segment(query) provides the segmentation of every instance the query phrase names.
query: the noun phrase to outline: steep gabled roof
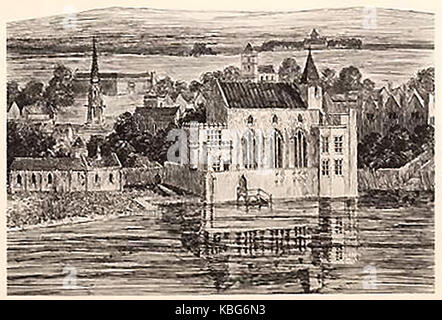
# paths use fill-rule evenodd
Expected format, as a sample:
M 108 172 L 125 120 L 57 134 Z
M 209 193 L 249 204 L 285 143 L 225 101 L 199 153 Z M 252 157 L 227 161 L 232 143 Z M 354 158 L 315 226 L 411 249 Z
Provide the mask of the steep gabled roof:
M 306 63 L 301 79 L 301 83 L 306 84 L 304 83 L 308 83 L 312 81 L 318 81 L 319 79 L 320 78 L 316 67 L 311 53 L 311 51 L 309 48 L 309 52 L 307 58 Z
M 384 109 L 385 108 L 390 110 L 394 108 L 395 109 L 401 109 L 401 105 L 400 103 L 394 95 L 390 95 L 384 105 Z M 391 103 L 392 102 L 394 103 Z
M 414 89 L 412 94 L 408 102 L 409 104 L 411 103 L 413 99 L 417 99 L 417 100 L 423 109 L 424 108 L 426 104 L 421 94 L 415 89 Z
M 219 81 L 218 86 L 227 104 L 227 107 L 234 108 L 299 108 L 306 109 L 306 106 L 300 95 L 300 91 L 296 85 L 292 83 L 265 83 L 243 82 L 223 82 Z

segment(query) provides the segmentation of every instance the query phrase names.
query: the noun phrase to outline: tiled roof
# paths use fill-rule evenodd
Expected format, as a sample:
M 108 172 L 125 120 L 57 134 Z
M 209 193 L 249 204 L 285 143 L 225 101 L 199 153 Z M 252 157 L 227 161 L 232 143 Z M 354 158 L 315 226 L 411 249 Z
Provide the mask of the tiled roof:
M 264 83 L 242 82 L 223 82 L 219 82 L 219 87 L 228 104 L 228 107 L 235 108 L 301 108 L 305 110 L 306 106 L 301 97 L 298 87 L 292 83 Z
M 121 167 L 121 163 L 115 153 L 113 153 L 109 156 L 105 156 L 100 159 L 92 158 L 72 158 L 68 157 L 56 158 L 23 158 L 19 157 L 15 158 L 11 166 L 11 170 L 40 171 L 52 171 L 57 170 L 61 171 L 76 170 L 84 170 L 92 168 Z
M 62 171 L 73 170 L 85 170 L 86 168 L 82 160 L 78 158 L 67 158 L 69 157 L 61 158 L 24 158 L 16 157 L 11 166 L 11 170 L 42 171 L 47 171 L 58 170 Z

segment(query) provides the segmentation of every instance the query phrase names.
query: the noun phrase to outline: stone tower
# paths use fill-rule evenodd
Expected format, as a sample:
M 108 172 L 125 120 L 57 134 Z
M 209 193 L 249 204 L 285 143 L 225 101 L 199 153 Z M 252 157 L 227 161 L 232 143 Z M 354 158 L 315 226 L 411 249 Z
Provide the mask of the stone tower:
M 320 84 L 320 78 L 312 56 L 311 49 L 309 50 L 304 70 L 301 79 L 302 93 L 306 100 L 309 109 L 322 109 L 322 88 Z
M 241 55 L 241 75 L 244 80 L 247 80 L 256 81 L 258 76 L 258 53 L 255 51 L 250 43 L 248 43 L 243 51 Z
M 90 82 L 88 94 L 87 114 L 87 118 L 86 125 L 99 126 L 103 125 L 103 118 L 104 110 L 105 106 L 101 88 L 98 66 L 98 60 L 96 42 L 95 36 L 93 39 L 93 45 L 92 62 L 91 69 Z

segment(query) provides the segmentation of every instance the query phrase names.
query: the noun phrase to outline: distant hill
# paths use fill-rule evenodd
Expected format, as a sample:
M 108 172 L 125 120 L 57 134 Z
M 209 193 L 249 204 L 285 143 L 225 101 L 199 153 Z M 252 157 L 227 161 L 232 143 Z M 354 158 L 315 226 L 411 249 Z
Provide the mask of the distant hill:
M 90 50 L 90 38 L 93 34 L 99 37 L 100 50 L 109 52 L 154 54 L 158 53 L 181 54 L 192 47 L 195 42 L 206 42 L 216 51 L 224 53 L 236 53 L 248 42 L 259 46 L 265 41 L 273 39 L 285 41 L 301 40 L 308 35 L 312 28 L 316 28 L 324 37 L 360 37 L 364 43 L 375 44 L 431 46 L 434 42 L 434 14 L 419 12 L 377 8 L 376 29 L 365 29 L 363 22 L 365 18 L 363 7 L 295 11 L 291 12 L 203 11 L 167 10 L 143 8 L 110 7 L 112 8 L 92 10 L 79 13 L 75 16 L 62 15 L 11 22 L 7 24 L 8 52 L 42 54 L 71 53 L 81 53 Z

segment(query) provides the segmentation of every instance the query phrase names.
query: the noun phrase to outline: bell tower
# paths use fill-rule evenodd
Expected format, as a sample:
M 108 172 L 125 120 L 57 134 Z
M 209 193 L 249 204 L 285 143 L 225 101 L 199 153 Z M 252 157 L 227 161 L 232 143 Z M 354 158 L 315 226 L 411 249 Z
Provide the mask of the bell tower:
M 93 36 L 93 45 L 92 60 L 90 80 L 88 95 L 87 112 L 87 116 L 86 125 L 99 126 L 103 125 L 104 120 L 103 116 L 105 107 L 102 93 L 100 80 L 98 66 L 98 59 L 96 42 L 96 38 Z
M 248 43 L 243 51 L 241 55 L 241 75 L 244 80 L 246 80 L 257 81 L 258 75 L 258 55 L 256 51 L 255 51 L 250 43 Z

